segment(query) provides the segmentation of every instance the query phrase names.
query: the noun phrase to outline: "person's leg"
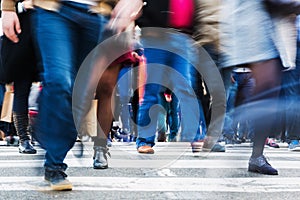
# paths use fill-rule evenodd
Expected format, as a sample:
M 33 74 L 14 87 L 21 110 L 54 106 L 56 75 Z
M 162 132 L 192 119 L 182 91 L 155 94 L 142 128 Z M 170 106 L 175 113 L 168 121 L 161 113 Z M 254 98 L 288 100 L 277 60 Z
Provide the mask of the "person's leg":
M 248 170 L 251 171 L 266 174 L 274 175 L 278 174 L 277 170 L 275 169 L 268 163 L 263 155 L 263 152 L 266 139 L 270 134 L 272 129 L 276 123 L 277 99 L 279 92 L 279 88 L 281 80 L 281 65 L 279 59 L 273 59 L 271 60 L 249 64 L 249 66 L 252 71 L 253 76 L 255 80 L 255 87 L 253 91 L 253 96 L 250 100 L 252 107 L 255 111 L 252 116 L 248 113 L 250 117 L 255 117 L 255 125 L 253 122 L 255 134 L 254 134 L 252 154 L 249 162 L 249 166 Z M 266 118 L 264 117 L 268 117 L 268 120 L 262 120 Z
M 6 88 L 5 90 L 5 84 L 1 83 L 0 84 L 0 113 L 1 113 L 3 102 L 5 92 Z M 5 136 L 5 122 L 0 121 L 0 129 L 1 135 L 2 133 L 4 138 Z
M 237 93 L 238 91 L 238 83 L 235 79 L 235 83 L 232 82 L 232 75 L 233 75 L 232 71 L 232 67 L 228 67 L 230 68 L 225 68 L 221 70 L 221 73 L 223 80 L 225 88 L 227 101 L 226 106 L 226 112 L 224 124 L 222 134 L 226 142 L 226 144 L 234 144 L 233 140 L 235 132 L 234 115 L 234 111 Z
M 0 83 L 0 112 L 2 107 L 4 97 L 5 89 L 5 84 L 4 83 Z
M 172 94 L 172 101 L 170 103 L 170 111 L 169 122 L 170 130 L 169 141 L 175 141 L 179 130 L 180 124 L 180 108 L 178 98 L 177 99 L 176 95 Z
M 40 52 L 42 65 L 44 69 L 42 82 L 43 86 L 40 98 L 39 107 L 39 112 L 37 124 L 36 139 L 46 151 L 45 159 L 45 179 L 50 181 L 51 185 L 54 190 L 59 190 L 72 189 L 72 185 L 66 179 L 65 171 L 67 167 L 64 160 L 68 152 L 73 146 L 77 137 L 77 133 L 73 119 L 72 110 L 72 94 L 73 86 L 77 71 L 81 63 L 85 57 L 98 43 L 101 32 L 100 27 L 104 27 L 97 14 L 93 15 L 88 12 L 90 6 L 71 2 L 64 2 L 58 13 L 36 8 L 34 24 L 37 43 Z
M 19 152 L 22 153 L 30 154 L 34 154 L 37 152 L 34 148 L 31 143 L 31 136 L 29 131 L 28 100 L 29 95 L 32 83 L 32 81 L 28 78 L 24 77 L 24 80 L 15 80 L 14 83 L 14 94 L 13 115 L 13 119 L 17 134 L 19 137 Z
M 249 99 L 252 95 L 254 86 L 255 86 L 255 82 L 252 76 L 251 72 L 243 72 L 239 73 L 236 73 L 235 79 L 238 84 L 238 89 L 235 106 L 237 107 L 245 105 L 249 100 Z M 248 130 L 250 135 L 252 135 L 252 128 L 248 122 L 250 120 L 246 117 L 245 117 L 247 112 L 246 108 L 242 110 L 239 109 L 240 113 L 234 113 L 234 120 L 236 125 L 238 125 L 237 135 L 239 140 L 244 140 L 247 138 Z
M 130 66 L 126 66 L 121 69 L 121 70 L 119 74 L 117 87 L 119 95 L 119 99 L 120 105 L 119 104 L 120 114 L 120 118 L 122 125 L 122 133 L 124 137 L 131 137 L 132 131 L 133 133 L 132 126 L 132 121 L 129 110 L 131 105 L 130 99 L 133 94 L 132 87 L 133 87 L 132 72 Z
M 158 118 L 158 112 L 157 108 L 152 110 L 151 111 L 152 106 L 158 104 L 158 96 L 157 96 L 160 90 L 160 86 L 156 84 L 149 84 L 145 85 L 145 91 L 142 103 L 139 105 L 137 117 L 137 124 L 138 136 L 136 140 L 136 144 L 137 148 L 140 153 L 154 153 L 153 149 L 152 148 L 155 144 L 155 137 L 156 129 Z
M 159 104 L 161 107 L 158 111 L 157 129 L 157 141 L 160 142 L 166 142 L 166 133 L 168 129 L 168 119 L 167 119 L 169 114 L 170 108 L 169 102 L 167 102 L 165 98 L 164 91 L 163 91 L 159 93 Z
M 97 137 L 93 137 L 94 143 L 94 158 L 93 156 L 94 161 L 93 165 L 94 169 L 103 169 L 108 168 L 107 157 L 108 150 L 107 145 L 107 138 L 111 128 L 111 124 L 113 119 L 114 101 L 114 97 L 113 90 L 116 85 L 119 71 L 120 71 L 120 65 L 115 66 L 111 66 L 105 70 L 99 81 L 97 88 L 96 95 L 96 99 L 98 99 L 97 116 L 98 121 L 100 126 L 97 127 Z
M 44 69 L 42 83 L 43 88 L 40 95 L 39 104 L 39 112 L 36 125 L 36 131 L 33 136 L 46 151 L 44 167 L 45 167 L 45 179 L 49 181 L 54 190 L 62 188 L 65 189 L 72 189 L 72 184 L 67 180 L 64 171 L 68 168 L 64 161 L 68 152 L 73 146 L 76 140 L 77 134 L 73 120 L 71 104 L 71 97 L 74 73 L 73 67 L 75 64 L 75 49 L 73 45 L 77 44 L 75 36 L 72 32 L 77 28 L 58 13 L 52 12 L 37 8 L 35 14 L 35 19 L 34 23 L 36 40 L 41 56 L 41 61 Z
M 289 146 L 289 150 L 295 150 L 296 148 L 299 149 L 300 130 L 299 123 L 300 112 L 299 111 L 300 94 L 299 85 L 299 78 L 300 76 L 299 69 L 296 69 L 292 71 L 284 72 L 283 79 L 284 101 L 285 111 L 286 133 L 286 138 L 288 143 L 292 145 Z
M 155 49 L 145 48 L 144 54 L 147 59 L 147 83 L 144 87 L 144 93 L 142 102 L 139 104 L 137 116 L 137 126 L 138 136 L 136 140 L 136 145 L 139 153 L 154 153 L 154 150 L 152 148 L 155 144 L 155 136 L 157 124 L 158 111 L 156 106 L 159 102 L 158 99 L 158 95 L 161 90 L 161 86 L 160 85 L 163 79 L 164 75 L 164 70 L 160 64 L 167 64 L 166 55 L 164 51 L 159 50 Z

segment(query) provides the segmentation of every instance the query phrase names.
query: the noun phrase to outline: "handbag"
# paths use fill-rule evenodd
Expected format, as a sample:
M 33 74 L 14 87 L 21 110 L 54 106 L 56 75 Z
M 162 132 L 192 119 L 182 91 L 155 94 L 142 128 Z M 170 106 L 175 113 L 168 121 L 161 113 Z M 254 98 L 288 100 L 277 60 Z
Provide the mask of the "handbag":
M 9 123 L 13 122 L 12 117 L 13 103 L 14 97 L 14 93 L 12 89 L 8 89 L 11 87 L 7 86 L 7 89 L 5 93 L 4 92 L 4 97 L 2 107 L 0 121 L 8 122 Z
M 86 136 L 95 137 L 97 136 L 97 123 L 98 125 L 97 116 L 97 112 L 98 100 L 96 99 L 94 99 L 91 104 L 91 106 L 89 110 L 82 121 L 82 122 L 79 127 L 78 134 L 79 138 L 82 138 L 82 136 Z

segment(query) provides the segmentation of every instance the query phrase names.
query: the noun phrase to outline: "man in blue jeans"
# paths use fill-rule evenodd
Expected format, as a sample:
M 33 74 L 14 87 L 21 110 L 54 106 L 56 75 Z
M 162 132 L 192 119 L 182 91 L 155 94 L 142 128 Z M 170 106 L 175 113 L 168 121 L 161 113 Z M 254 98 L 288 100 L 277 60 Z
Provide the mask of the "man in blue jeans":
M 206 131 L 206 125 L 203 110 L 200 102 L 192 87 L 193 83 L 197 81 L 196 76 L 197 72 L 186 59 L 171 52 L 159 49 L 145 48 L 144 52 L 147 59 L 147 82 L 151 84 L 145 85 L 145 91 L 142 102 L 139 107 L 137 119 L 138 127 L 138 137 L 136 141 L 137 147 L 139 153 L 154 153 L 153 147 L 155 143 L 155 137 L 157 117 L 157 109 L 155 112 L 155 108 L 151 111 L 151 107 L 158 104 L 158 95 L 161 91 L 161 87 L 158 83 L 164 84 L 178 97 L 181 108 L 181 125 L 182 129 L 181 136 L 181 141 L 195 142 L 199 140 L 199 125 L 202 121 L 202 129 Z M 181 54 L 186 56 L 192 60 L 191 54 L 185 50 L 191 51 L 192 47 L 191 48 L 192 43 L 186 42 L 187 43 L 182 43 L 180 49 L 176 48 L 179 41 L 184 41 L 188 40 L 189 36 L 181 34 L 174 34 L 170 34 L 170 38 L 160 42 L 162 46 L 166 46 L 170 45 L 174 49 L 178 50 Z M 144 46 L 151 45 L 151 44 L 146 43 L 150 41 L 144 41 Z M 165 45 L 161 43 L 165 41 Z
M 68 180 L 65 172 L 67 165 L 64 160 L 68 152 L 73 146 L 77 137 L 77 133 L 73 119 L 72 112 L 72 93 L 74 81 L 81 63 L 91 50 L 99 44 L 103 39 L 103 32 L 107 25 L 110 19 L 110 14 L 117 1 L 96 1 L 92 0 L 82 1 L 61 1 L 51 0 L 47 1 L 39 0 L 34 0 L 35 10 L 33 22 L 34 33 L 39 51 L 40 49 L 41 64 L 45 70 L 42 76 L 43 89 L 40 97 L 39 108 L 39 114 L 37 122 L 36 137 L 42 148 L 46 149 L 45 161 L 44 165 L 45 169 L 45 180 L 49 181 L 50 185 L 53 190 L 72 190 L 72 185 Z M 3 0 L 2 6 L 3 28 L 4 33 L 12 42 L 18 42 L 17 34 L 21 32 L 17 15 L 16 16 L 13 0 Z M 139 10 L 144 2 L 140 0 L 133 0 L 129 6 L 126 0 L 122 0 L 117 4 L 126 9 L 117 11 L 120 18 L 115 20 L 118 27 L 118 32 L 124 30 L 137 16 Z

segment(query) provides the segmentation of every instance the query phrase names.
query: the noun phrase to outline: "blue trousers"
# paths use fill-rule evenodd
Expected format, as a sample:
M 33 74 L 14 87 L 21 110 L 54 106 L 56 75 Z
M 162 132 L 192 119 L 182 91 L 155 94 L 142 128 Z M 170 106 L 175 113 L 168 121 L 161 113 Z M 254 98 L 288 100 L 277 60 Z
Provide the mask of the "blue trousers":
M 188 59 L 194 59 L 193 48 L 192 44 L 186 42 L 188 37 L 182 34 L 171 34 L 165 41 L 158 40 L 161 44 L 159 45 L 167 45 L 177 53 L 160 49 L 147 48 L 148 45 L 151 46 L 151 42 L 156 42 L 155 38 L 143 41 L 142 42 L 145 48 L 144 52 L 147 59 L 147 83 L 145 86 L 145 91 L 143 100 L 139 107 L 137 119 L 138 129 L 138 137 L 136 141 L 137 147 L 148 145 L 153 147 L 154 145 L 159 110 L 157 106 L 159 103 L 159 92 L 161 92 L 161 85 L 170 89 L 178 98 L 181 110 L 181 140 L 191 142 L 195 140 L 198 140 L 200 132 L 200 124 L 202 125 L 201 129 L 206 131 L 206 125 L 202 106 L 195 92 L 196 90 L 193 88 L 198 80 L 196 75 L 197 71 L 190 63 Z M 167 44 L 162 44 L 164 42 Z
M 40 98 L 39 107 L 39 113 L 38 117 L 35 137 L 41 145 L 46 151 L 44 166 L 50 168 L 60 168 L 65 166 L 64 160 L 68 152 L 73 146 L 76 140 L 77 133 L 73 119 L 72 110 L 72 91 L 75 78 L 78 70 L 82 62 L 87 55 L 101 40 L 103 30 L 108 21 L 108 18 L 97 14 L 92 14 L 89 10 L 88 5 L 67 1 L 69 2 L 61 2 L 61 6 L 59 12 L 48 11 L 37 7 L 34 17 L 34 34 L 40 54 L 43 68 L 42 81 L 43 87 Z

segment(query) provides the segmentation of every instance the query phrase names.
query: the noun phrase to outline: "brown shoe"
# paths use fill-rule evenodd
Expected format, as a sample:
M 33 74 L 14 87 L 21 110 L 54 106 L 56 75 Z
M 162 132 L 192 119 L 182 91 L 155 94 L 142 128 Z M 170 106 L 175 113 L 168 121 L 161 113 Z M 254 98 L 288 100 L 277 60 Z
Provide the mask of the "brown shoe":
M 141 146 L 136 150 L 140 153 L 149 154 L 154 154 L 154 151 L 151 146 L 149 146 L 145 145 L 147 146 Z

